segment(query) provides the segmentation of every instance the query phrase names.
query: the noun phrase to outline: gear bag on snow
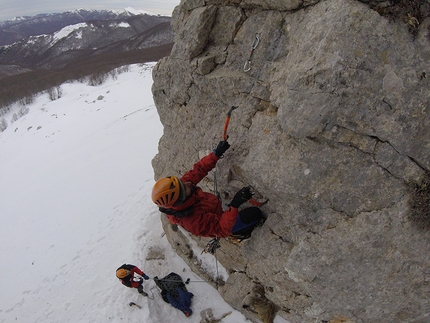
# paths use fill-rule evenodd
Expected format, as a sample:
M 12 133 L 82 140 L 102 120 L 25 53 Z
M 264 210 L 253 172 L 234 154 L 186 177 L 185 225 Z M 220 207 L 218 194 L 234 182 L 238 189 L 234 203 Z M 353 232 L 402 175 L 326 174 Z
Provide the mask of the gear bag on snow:
M 161 279 L 157 277 L 153 277 L 156 284 L 161 290 L 161 295 L 163 299 L 166 303 L 169 303 L 176 308 L 182 311 L 187 317 L 193 314 L 191 307 L 191 300 L 194 295 L 187 291 L 186 287 L 181 277 L 177 274 L 173 272 Z
M 165 297 L 169 294 L 177 299 L 178 295 L 177 288 L 181 288 L 182 290 L 187 291 L 185 284 L 182 279 L 181 276 L 173 272 L 164 277 L 165 278 L 160 279 L 156 276 L 154 280 L 156 284 L 161 290 L 161 295 L 164 301 L 168 303 L 167 297 Z

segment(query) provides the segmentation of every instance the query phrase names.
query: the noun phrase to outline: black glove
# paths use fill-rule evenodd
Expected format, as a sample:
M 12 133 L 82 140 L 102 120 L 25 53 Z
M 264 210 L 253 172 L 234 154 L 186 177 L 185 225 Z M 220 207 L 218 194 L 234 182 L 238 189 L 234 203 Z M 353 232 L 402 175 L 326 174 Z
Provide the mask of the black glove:
M 214 149 L 214 151 L 215 155 L 221 158 L 225 152 L 226 151 L 229 149 L 230 145 L 227 141 L 228 140 L 222 140 L 224 141 L 220 141 L 216 149 Z
M 250 187 L 244 187 L 236 193 L 233 199 L 229 205 L 233 207 L 238 208 L 244 203 L 249 200 L 252 196 L 253 195 L 250 190 Z
M 145 274 L 143 274 L 142 277 L 146 280 L 150 279 L 148 278 L 150 277 Z

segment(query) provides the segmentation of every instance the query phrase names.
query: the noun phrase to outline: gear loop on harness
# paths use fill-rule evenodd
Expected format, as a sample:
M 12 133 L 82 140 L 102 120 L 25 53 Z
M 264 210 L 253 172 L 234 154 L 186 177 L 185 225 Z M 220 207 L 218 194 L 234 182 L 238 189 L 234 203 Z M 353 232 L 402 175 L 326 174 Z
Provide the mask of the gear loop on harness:
M 260 41 L 260 36 L 257 32 L 255 35 L 255 37 L 251 46 L 251 49 L 249 57 L 247 61 L 245 62 L 244 67 L 244 72 L 246 72 L 250 71 L 251 67 L 251 59 L 254 51 L 257 47 Z

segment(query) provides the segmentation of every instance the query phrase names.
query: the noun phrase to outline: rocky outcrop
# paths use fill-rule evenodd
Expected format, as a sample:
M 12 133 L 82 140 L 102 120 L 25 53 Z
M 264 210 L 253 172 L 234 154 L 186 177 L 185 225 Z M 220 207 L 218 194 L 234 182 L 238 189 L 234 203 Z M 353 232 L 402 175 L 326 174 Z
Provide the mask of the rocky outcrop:
M 218 289 L 225 299 L 255 322 L 270 322 L 275 312 L 291 323 L 326 322 L 341 317 L 346 321 L 367 323 L 426 322 L 430 319 L 429 293 L 430 235 L 426 221 L 430 215 L 422 214 L 420 224 L 409 217 L 416 201 L 412 187 L 423 187 L 430 170 L 430 97 L 429 76 L 430 42 L 428 17 L 420 22 L 415 36 L 409 32 L 408 21 L 386 19 L 364 3 L 351 0 L 306 1 L 212 0 L 185 0 L 175 10 L 171 22 L 176 35 L 171 55 L 161 60 L 153 70 L 153 95 L 165 131 L 153 164 L 156 178 L 169 175 L 181 175 L 220 140 L 226 113 L 231 106 L 239 106 L 232 114 L 229 130 L 231 147 L 216 168 L 217 184 L 223 199 L 228 203 L 235 192 L 244 185 L 252 185 L 260 198 L 269 198 L 270 202 L 262 208 L 267 216 L 266 222 L 254 231 L 252 237 L 238 245 L 224 239 L 216 257 L 229 272 L 228 281 Z M 163 226 L 172 245 L 196 271 L 204 272 L 189 237 L 181 230 L 173 230 L 162 215 Z M 200 185 L 208 191 L 213 189 L 214 173 Z M 194 238 L 202 248 L 208 239 Z

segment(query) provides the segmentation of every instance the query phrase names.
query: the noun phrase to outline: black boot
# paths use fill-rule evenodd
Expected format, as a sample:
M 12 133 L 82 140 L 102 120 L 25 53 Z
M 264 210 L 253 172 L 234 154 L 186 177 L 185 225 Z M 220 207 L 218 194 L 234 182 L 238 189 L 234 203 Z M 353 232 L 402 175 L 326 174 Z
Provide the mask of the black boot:
M 143 290 L 143 286 L 141 285 L 139 285 L 137 289 L 138 289 L 139 294 L 145 297 L 149 295 Z

